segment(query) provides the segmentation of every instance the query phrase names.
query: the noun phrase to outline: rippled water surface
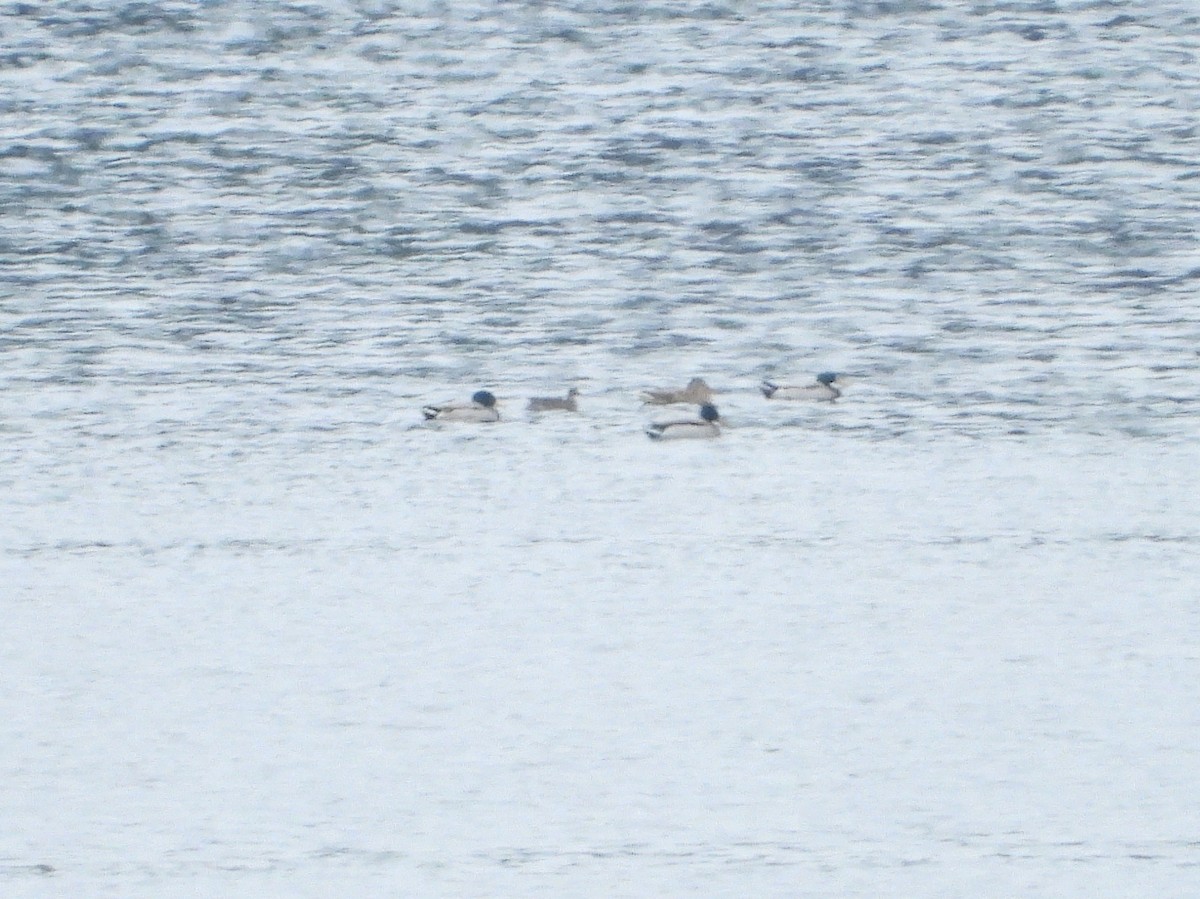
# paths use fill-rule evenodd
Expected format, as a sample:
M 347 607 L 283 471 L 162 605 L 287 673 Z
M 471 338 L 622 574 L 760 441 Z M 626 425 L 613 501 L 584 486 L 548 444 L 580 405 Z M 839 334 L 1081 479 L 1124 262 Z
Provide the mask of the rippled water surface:
M 422 3 L 62 2 L 0 5 L 0 461 L 4 631 L 0 891 L 6 896 L 1194 896 L 1200 887 L 1195 809 L 1200 798 L 1200 448 L 1200 141 L 1200 13 L 1188 2 Z M 638 391 L 701 376 L 713 384 L 727 426 L 721 440 L 656 446 L 640 430 L 663 412 L 640 406 Z M 821 369 L 843 373 L 846 395 L 834 405 L 767 403 L 755 389 L 761 378 L 807 382 Z M 502 398 L 496 426 L 426 426 L 421 404 L 466 397 L 485 386 Z M 527 416 L 525 398 L 581 389 L 581 414 Z

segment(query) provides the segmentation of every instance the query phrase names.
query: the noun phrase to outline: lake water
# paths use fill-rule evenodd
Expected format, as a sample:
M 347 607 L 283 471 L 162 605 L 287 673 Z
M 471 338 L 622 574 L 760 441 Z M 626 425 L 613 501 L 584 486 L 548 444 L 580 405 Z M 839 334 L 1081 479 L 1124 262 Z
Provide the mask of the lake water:
M 344 896 L 1191 897 L 1200 892 L 1200 311 L 1199 14 L 1189 2 L 426 3 L 60 2 L 0 7 L 0 543 L 2 564 L 0 890 L 6 897 Z M 653 445 L 641 428 L 667 412 L 639 405 L 639 390 L 709 380 L 727 424 L 720 440 Z M 826 369 L 844 373 L 847 393 L 835 404 L 767 403 L 755 389 L 762 377 L 804 382 Z M 500 396 L 503 420 L 492 426 L 423 424 L 422 403 L 464 399 L 483 386 Z M 580 415 L 527 416 L 526 398 L 581 389 Z

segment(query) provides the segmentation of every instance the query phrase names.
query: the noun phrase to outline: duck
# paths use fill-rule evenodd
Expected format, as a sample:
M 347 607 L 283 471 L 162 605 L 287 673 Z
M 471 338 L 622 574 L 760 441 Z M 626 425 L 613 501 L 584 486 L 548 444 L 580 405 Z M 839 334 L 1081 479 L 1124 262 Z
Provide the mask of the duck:
M 716 406 L 710 403 L 700 405 L 698 418 L 655 423 L 648 426 L 645 431 L 648 437 L 654 440 L 710 438 L 720 437 L 721 431 L 719 426 L 720 416 Z
M 451 403 L 439 405 L 427 405 L 421 409 L 426 420 L 468 422 L 494 422 L 500 419 L 495 396 L 487 390 L 479 390 L 472 395 L 470 403 Z
M 530 412 L 554 411 L 556 410 L 574 412 L 578 411 L 577 406 L 577 398 L 580 392 L 573 387 L 568 390 L 565 398 L 551 397 L 535 397 L 530 399 L 527 408 Z
M 759 387 L 765 398 L 784 401 L 834 401 L 842 395 L 841 390 L 835 384 L 838 377 L 835 372 L 823 372 L 817 375 L 815 383 L 803 385 L 779 385 L 765 379 Z
M 708 404 L 712 399 L 714 394 L 712 390 L 703 378 L 696 377 L 691 379 L 683 389 L 662 388 L 647 390 L 642 393 L 643 404 L 658 405 L 683 404 Z

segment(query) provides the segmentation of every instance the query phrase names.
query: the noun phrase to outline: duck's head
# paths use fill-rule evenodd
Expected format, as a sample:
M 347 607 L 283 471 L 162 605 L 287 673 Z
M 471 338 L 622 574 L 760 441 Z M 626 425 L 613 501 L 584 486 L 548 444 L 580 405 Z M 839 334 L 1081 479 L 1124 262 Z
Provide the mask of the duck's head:
M 580 395 L 578 389 L 573 387 L 568 390 L 567 397 L 570 399 L 575 399 Z
M 818 374 L 816 380 L 820 383 L 830 387 L 837 378 L 837 373 L 828 371 Z
M 496 399 L 493 394 L 486 390 L 479 390 L 472 395 L 472 401 L 477 404 L 486 408 L 490 408 L 494 407 L 496 403 Z
M 719 413 L 715 405 L 707 403 L 700 406 L 700 417 L 707 422 L 713 423 L 719 421 Z

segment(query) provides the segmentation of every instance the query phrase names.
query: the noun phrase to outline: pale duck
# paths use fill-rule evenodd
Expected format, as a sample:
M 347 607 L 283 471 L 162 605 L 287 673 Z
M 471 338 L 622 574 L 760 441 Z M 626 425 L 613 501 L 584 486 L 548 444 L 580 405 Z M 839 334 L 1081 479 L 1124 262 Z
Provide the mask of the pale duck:
M 697 377 L 690 380 L 685 388 L 681 389 L 661 388 L 644 391 L 641 396 L 644 404 L 660 405 L 679 404 L 702 404 L 709 403 L 713 399 L 714 393 L 704 379 Z
M 815 383 L 804 385 L 778 385 L 770 381 L 762 381 L 760 389 L 766 399 L 787 401 L 833 401 L 841 396 L 841 390 L 835 385 L 838 375 L 834 372 L 823 372 L 818 374 Z
M 573 387 L 568 390 L 566 398 L 550 397 L 535 397 L 530 399 L 527 409 L 531 412 L 554 411 L 556 410 L 574 412 L 578 411 L 577 400 L 580 391 Z
M 494 422 L 499 420 L 499 413 L 496 407 L 496 399 L 493 394 L 486 390 L 479 390 L 473 394 L 470 403 L 453 403 L 438 405 L 427 405 L 422 408 L 423 415 L 428 420 L 467 422 Z
M 646 435 L 654 440 L 710 438 L 720 437 L 721 431 L 718 423 L 720 418 L 717 408 L 713 404 L 706 403 L 700 406 L 699 418 L 653 423 L 646 428 Z

